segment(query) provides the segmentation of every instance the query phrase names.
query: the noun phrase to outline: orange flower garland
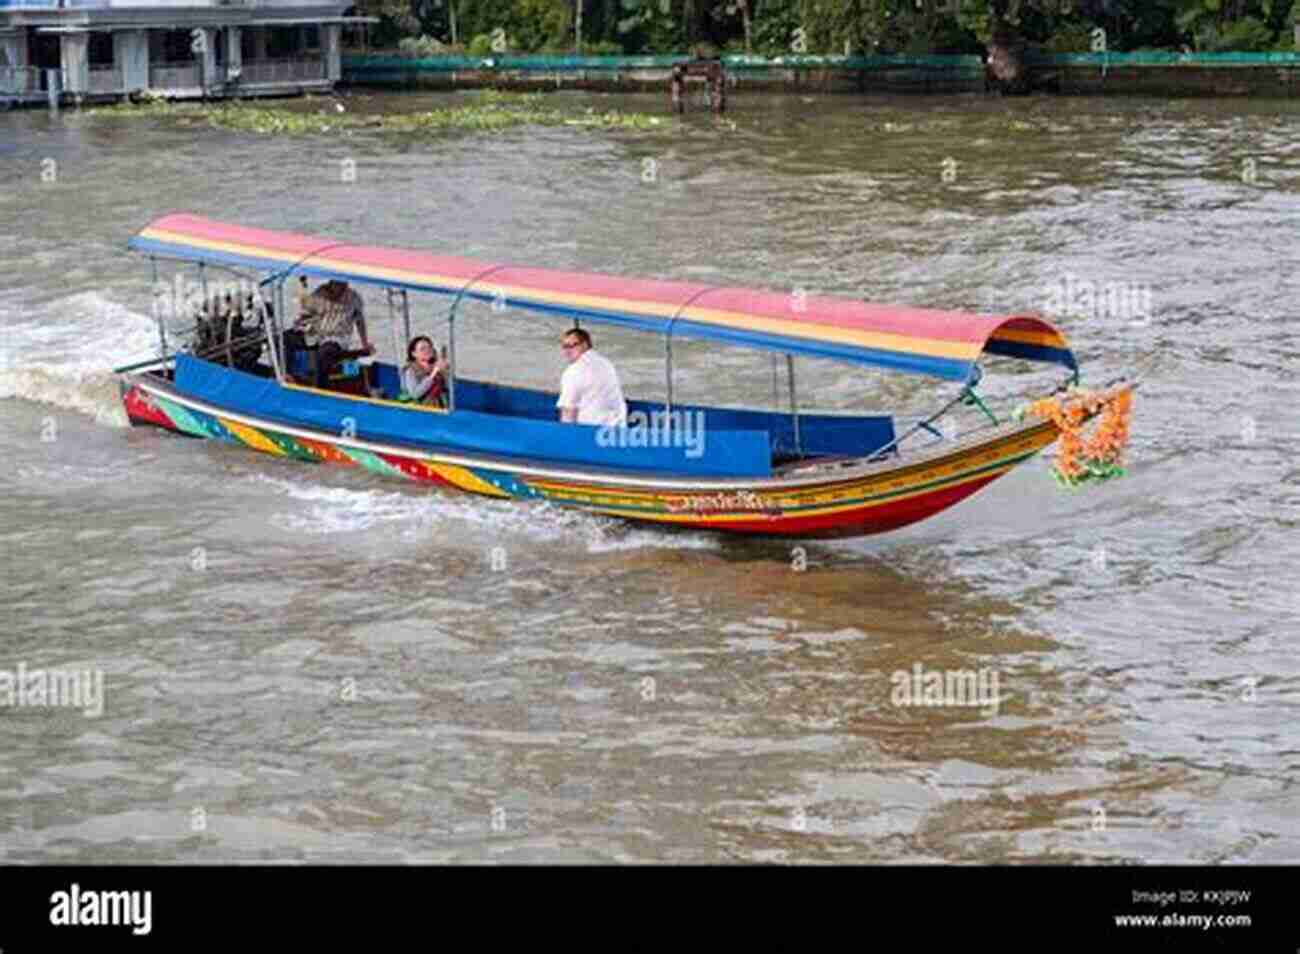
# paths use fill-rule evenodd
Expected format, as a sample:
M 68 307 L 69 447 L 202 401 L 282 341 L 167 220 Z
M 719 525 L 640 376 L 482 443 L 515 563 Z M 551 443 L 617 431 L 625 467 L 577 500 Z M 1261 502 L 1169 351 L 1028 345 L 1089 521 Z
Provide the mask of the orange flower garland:
M 1060 432 L 1059 445 L 1054 462 L 1054 476 L 1064 486 L 1074 487 L 1090 480 L 1102 481 L 1125 475 L 1121 460 L 1129 439 L 1132 408 L 1132 389 L 1125 387 L 1112 392 L 1094 392 L 1078 389 L 1034 402 L 1027 409 L 1027 413 L 1053 422 Z M 1090 435 L 1085 434 L 1084 427 L 1100 414 L 1100 419 Z

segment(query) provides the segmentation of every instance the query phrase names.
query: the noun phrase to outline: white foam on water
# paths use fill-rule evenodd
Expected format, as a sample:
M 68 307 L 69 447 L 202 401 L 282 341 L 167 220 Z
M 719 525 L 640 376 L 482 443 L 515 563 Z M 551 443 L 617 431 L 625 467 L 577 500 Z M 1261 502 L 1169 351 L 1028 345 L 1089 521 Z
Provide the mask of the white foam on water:
M 114 375 L 98 372 L 60 373 L 41 368 L 22 368 L 5 370 L 0 364 L 0 398 L 18 398 L 73 410 L 91 417 L 98 423 L 110 426 L 127 427 L 130 423 L 122 406 Z
M 92 291 L 61 298 L 23 313 L 11 302 L 0 300 L 0 398 L 17 398 L 60 407 L 86 414 L 102 424 L 125 427 L 129 424 L 122 408 L 113 367 L 156 354 L 157 334 L 155 322 L 148 316 L 123 307 Z
M 326 486 L 255 474 L 252 481 L 269 487 L 292 500 L 304 503 L 307 507 L 275 514 L 270 521 L 277 527 L 298 533 L 321 534 L 345 533 L 371 529 L 382 524 L 409 523 L 411 531 L 428 520 L 427 508 L 423 499 L 401 493 Z
M 325 534 L 356 532 L 384 525 L 400 525 L 399 533 L 403 540 L 414 541 L 447 533 L 447 523 L 470 524 L 498 534 L 504 532 L 539 542 L 553 542 L 560 538 L 585 544 L 588 552 L 597 553 L 653 548 L 670 549 L 713 549 L 720 543 L 707 534 L 673 533 L 631 527 L 625 522 L 543 502 L 506 501 L 434 490 L 419 494 L 329 486 L 257 474 L 251 480 L 277 490 L 289 498 L 310 505 L 304 509 L 280 513 L 271 518 L 275 526 L 298 533 Z
M 632 528 L 628 525 L 619 525 L 626 528 L 624 532 L 614 531 L 588 540 L 588 553 L 598 553 L 645 549 L 669 549 L 714 550 L 721 548 L 721 538 L 712 534 L 678 531 L 671 532 L 649 528 Z

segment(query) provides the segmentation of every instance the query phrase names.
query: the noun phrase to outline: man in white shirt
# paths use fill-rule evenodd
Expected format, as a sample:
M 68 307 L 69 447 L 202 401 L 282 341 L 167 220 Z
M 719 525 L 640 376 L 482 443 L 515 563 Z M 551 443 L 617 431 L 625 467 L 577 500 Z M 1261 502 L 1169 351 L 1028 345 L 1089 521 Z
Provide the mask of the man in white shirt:
M 626 426 L 627 410 L 622 388 L 615 368 L 605 357 L 594 351 L 589 334 L 584 329 L 574 328 L 565 333 L 561 346 L 569 365 L 563 373 L 557 406 L 560 410 L 560 420 L 564 422 L 604 426 Z

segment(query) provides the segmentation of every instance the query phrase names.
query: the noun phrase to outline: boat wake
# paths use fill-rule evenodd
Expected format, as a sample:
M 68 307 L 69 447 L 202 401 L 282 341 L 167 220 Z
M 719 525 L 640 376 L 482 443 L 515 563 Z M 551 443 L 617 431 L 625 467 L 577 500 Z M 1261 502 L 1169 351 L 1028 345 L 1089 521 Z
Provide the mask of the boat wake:
M 528 505 L 430 489 L 414 491 L 363 490 L 287 479 L 258 474 L 249 479 L 300 504 L 295 509 L 279 512 L 270 519 L 277 528 L 296 534 L 347 534 L 385 526 L 408 544 L 431 539 L 458 539 L 476 546 L 506 538 L 523 539 L 537 543 L 579 544 L 590 554 L 645 549 L 717 549 L 721 543 L 710 534 L 660 531 L 653 528 L 634 527 L 621 520 L 589 514 L 544 502 Z
M 0 327 L 4 339 L 0 346 L 0 398 L 17 398 L 76 411 L 106 425 L 128 427 L 112 367 L 156 352 L 157 330 L 151 317 L 129 310 L 92 291 L 58 299 L 34 309 L 17 307 L 0 299 Z

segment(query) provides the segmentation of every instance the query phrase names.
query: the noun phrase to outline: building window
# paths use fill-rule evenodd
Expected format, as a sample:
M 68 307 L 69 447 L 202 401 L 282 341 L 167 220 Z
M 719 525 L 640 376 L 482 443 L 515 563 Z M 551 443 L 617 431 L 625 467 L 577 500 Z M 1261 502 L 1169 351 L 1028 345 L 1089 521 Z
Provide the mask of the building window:
M 50 34 L 41 34 L 33 30 L 28 33 L 28 61 L 31 66 L 42 69 L 58 69 L 61 65 L 61 48 L 59 36 Z
M 172 63 L 183 64 L 193 62 L 195 58 L 191 48 L 192 40 L 188 30 L 150 30 L 149 35 L 150 59 L 152 64 Z
M 266 51 L 268 59 L 283 59 L 292 58 L 297 51 L 297 27 L 274 27 L 268 29 L 267 47 Z
M 114 62 L 114 46 L 112 34 L 103 32 L 93 32 L 89 35 L 88 50 L 88 63 L 91 68 L 104 68 L 111 67 Z

